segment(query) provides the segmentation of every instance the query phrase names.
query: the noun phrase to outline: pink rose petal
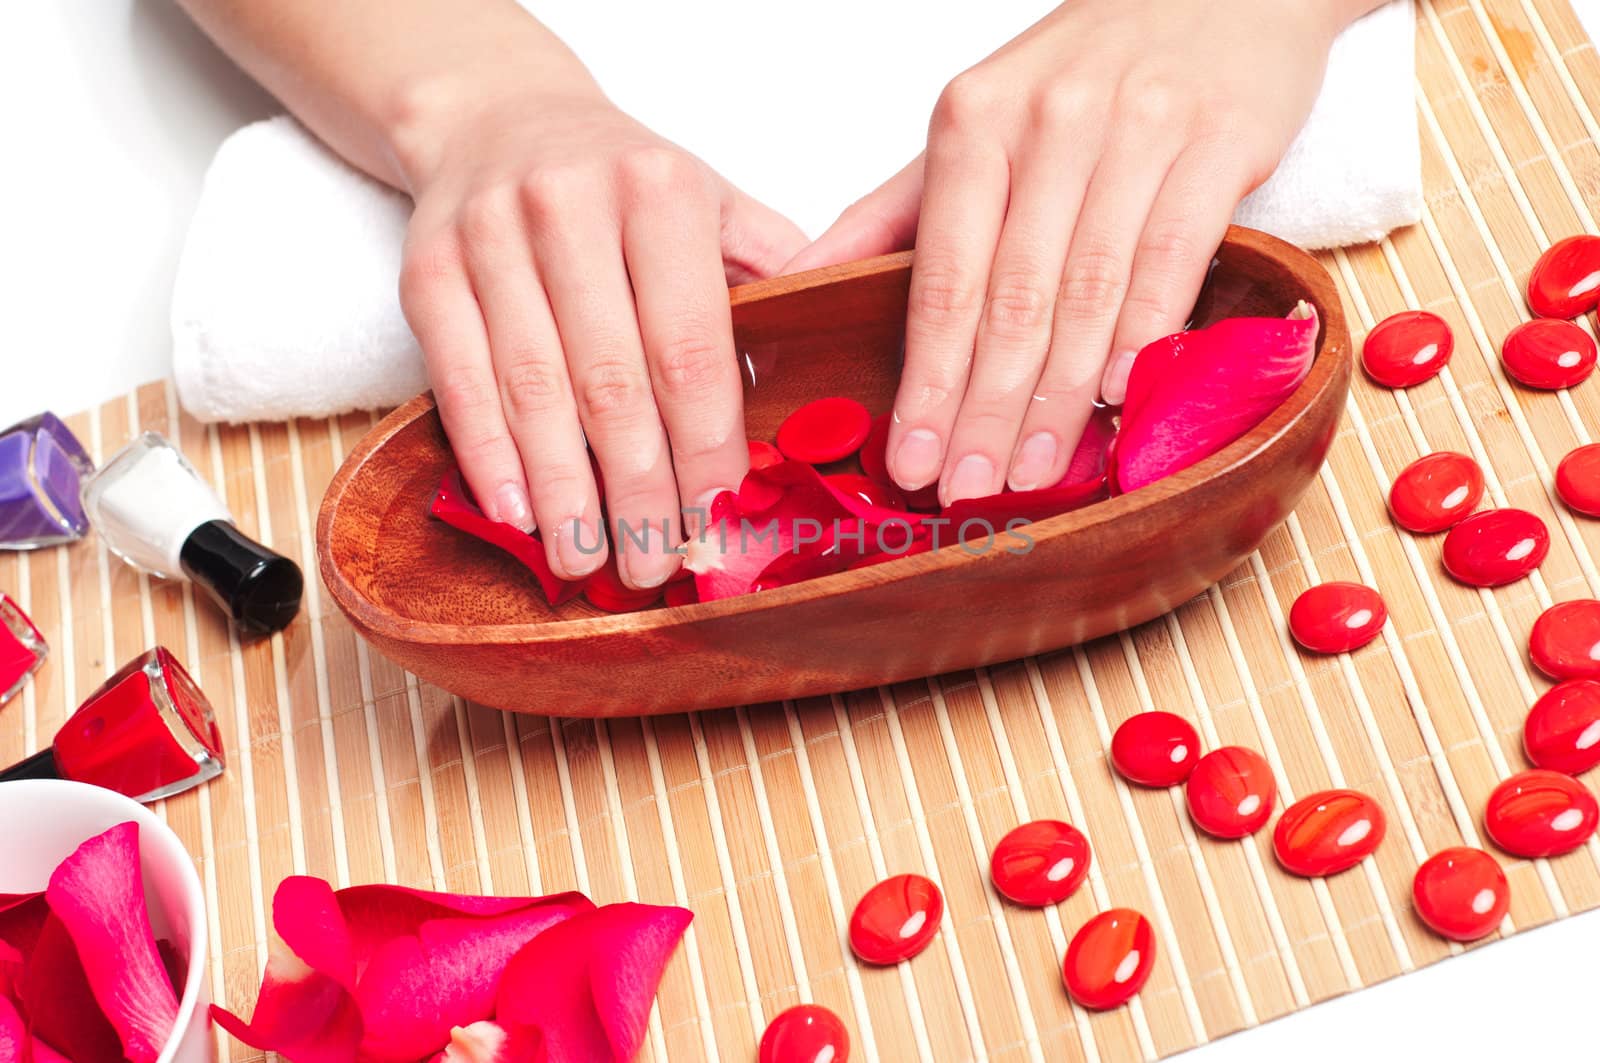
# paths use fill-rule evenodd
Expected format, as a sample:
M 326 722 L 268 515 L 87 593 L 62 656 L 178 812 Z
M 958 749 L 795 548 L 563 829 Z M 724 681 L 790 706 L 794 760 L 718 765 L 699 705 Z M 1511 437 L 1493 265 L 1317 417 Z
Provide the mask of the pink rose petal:
M 128 821 L 86 841 L 54 870 L 45 894 L 50 907 L 71 935 L 96 1000 L 119 1036 L 130 1063 L 154 1063 L 175 1027 L 178 1001 L 160 959 L 145 902 L 137 824 Z
M 18 995 L 27 1013 L 31 1033 L 79 1063 L 121 1063 L 124 1057 L 123 1043 L 116 1029 L 101 1010 L 68 929 L 57 916 L 50 915 L 26 961 Z
M 1314 308 L 1302 301 L 1287 318 L 1227 318 L 1207 328 L 1175 334 L 1148 345 L 1139 354 L 1132 369 L 1114 454 L 1112 479 L 1122 492 L 1132 491 L 1201 461 L 1247 433 L 1286 399 L 1307 375 L 1314 357 L 1319 326 Z
M 262 985 L 251 1021 L 247 1023 L 225 1009 L 214 1005 L 211 1010 L 213 1020 L 232 1036 L 253 1047 L 277 1052 L 295 1063 L 355 1063 L 363 1034 L 362 1020 L 350 991 L 333 977 L 313 969 L 282 944 L 274 943 L 269 953 Z
M 5 995 L 0 995 L 0 1063 L 26 1063 L 30 1055 L 29 1034 L 21 1016 L 11 1001 Z
M 547 1058 L 542 1036 L 537 1029 L 520 1027 L 508 1029 L 493 1021 L 481 1021 L 451 1030 L 451 1042 L 430 1063 L 543 1063 Z
M 501 979 L 496 1017 L 504 1025 L 537 1027 L 544 1035 L 545 1046 L 554 1060 L 631 1060 L 642 1042 L 654 996 L 664 970 L 693 914 L 685 909 L 628 903 L 608 905 L 565 921 L 529 942 L 512 960 Z
M 430 513 L 447 524 L 504 550 L 511 554 L 534 574 L 547 600 L 553 605 L 559 605 L 577 596 L 582 591 L 583 581 L 562 581 L 551 568 L 538 533 L 530 535 L 511 525 L 491 520 L 477 506 L 466 487 L 458 469 L 452 468 L 444 477 L 430 506 Z

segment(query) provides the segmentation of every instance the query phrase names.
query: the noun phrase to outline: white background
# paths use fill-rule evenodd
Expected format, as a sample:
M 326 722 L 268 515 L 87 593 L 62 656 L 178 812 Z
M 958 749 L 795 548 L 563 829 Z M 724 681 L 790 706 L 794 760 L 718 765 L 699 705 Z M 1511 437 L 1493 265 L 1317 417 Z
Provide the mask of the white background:
M 206 163 L 219 141 L 238 125 L 273 112 L 274 104 L 231 68 L 165 0 L 19 0 L 0 9 L 0 92 L 5 114 L 0 153 L 0 426 L 44 408 L 69 413 L 165 375 L 169 366 L 167 312 L 173 270 Z M 1042 0 L 1007 5 L 1003 16 L 980 12 L 991 5 L 908 0 L 819 0 L 797 5 L 706 0 L 691 5 L 583 0 L 562 5 L 534 3 L 589 61 L 617 101 L 816 234 L 847 203 L 888 175 L 917 151 L 926 113 L 944 80 L 980 57 L 1049 4 Z M 1569 919 L 1207 1046 L 1188 1058 L 1273 1063 L 1339 1059 L 1600 1059 L 1594 958 L 1600 951 L 1599 912 Z M 1600 0 L 1575 0 L 1593 33 L 1600 29 Z

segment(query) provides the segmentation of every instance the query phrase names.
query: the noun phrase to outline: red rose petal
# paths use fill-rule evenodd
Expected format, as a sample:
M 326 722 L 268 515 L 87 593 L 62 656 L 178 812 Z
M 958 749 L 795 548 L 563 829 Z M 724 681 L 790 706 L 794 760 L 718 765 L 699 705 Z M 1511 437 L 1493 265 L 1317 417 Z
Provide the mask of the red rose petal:
M 154 1063 L 177 1023 L 177 999 L 160 959 L 146 906 L 140 862 L 137 824 L 128 821 L 86 841 L 54 870 L 45 895 L 52 911 L 62 921 L 75 944 L 96 1000 L 118 1033 L 131 1063 Z
M 451 1029 L 493 1017 L 499 979 L 514 955 L 527 943 L 572 916 L 592 910 L 586 899 L 570 903 L 544 903 L 490 918 L 450 918 L 423 922 L 415 934 L 395 937 L 375 952 L 355 990 L 356 1001 L 366 1027 L 360 1055 L 376 1063 L 406 1063 L 442 1049 L 450 1041 Z
M 750 470 L 756 470 L 766 468 L 779 463 L 785 459 L 781 451 L 772 443 L 756 440 L 747 440 L 747 445 Z
M 7 895 L 0 905 L 0 941 L 14 948 L 25 956 L 31 952 L 49 914 L 49 909 L 43 892 L 29 894 Z
M 618 568 L 617 552 L 613 551 L 604 565 L 589 576 L 583 583 L 584 598 L 592 605 L 607 612 L 622 613 L 638 611 L 653 605 L 662 597 L 662 587 L 639 589 L 630 588 L 622 582 Z
M 490 897 L 433 892 L 383 884 L 370 884 L 341 889 L 334 894 L 348 927 L 353 948 L 357 978 L 361 975 L 373 954 L 387 941 L 401 935 L 416 935 L 423 922 L 459 916 L 490 918 L 544 904 L 587 908 L 593 905 L 579 893 L 571 892 L 540 897 Z M 280 918 L 275 905 L 274 922 Z
M 1022 492 L 1005 492 L 985 497 L 959 501 L 944 509 L 940 515 L 949 521 L 950 540 L 968 540 L 989 534 L 985 527 L 997 533 L 1072 511 L 1110 497 L 1104 479 L 1073 483 L 1065 483 L 1052 487 Z
M 46 922 L 33 949 L 28 956 L 17 995 L 27 1012 L 32 1033 L 80 1063 L 120 1063 L 124 1056 L 121 1040 L 96 1000 L 71 937 L 60 920 L 52 915 Z
M 565 581 L 556 576 L 550 566 L 538 534 L 530 535 L 511 525 L 489 519 L 472 500 L 458 469 L 453 468 L 445 474 L 430 506 L 430 513 L 447 524 L 502 549 L 511 554 L 534 574 L 547 600 L 553 605 L 559 605 L 573 598 L 583 590 L 583 581 Z
M 30 1056 L 28 1032 L 20 1014 L 10 1000 L 0 994 L 0 1063 L 25 1063 Z
M 1179 333 L 1151 343 L 1139 353 L 1130 376 L 1112 464 L 1112 477 L 1121 492 L 1132 491 L 1192 465 L 1227 446 L 1257 425 L 1287 398 L 1308 374 L 1315 353 L 1319 324 L 1313 307 L 1303 302 L 1285 319 L 1229 318 L 1203 329 Z
M 561 1060 L 631 1060 L 642 1042 L 655 993 L 667 963 L 693 916 L 687 909 L 626 903 L 609 905 L 568 919 L 533 939 L 512 960 L 501 979 L 495 1018 L 503 1024 L 538 1027 L 550 1057 Z
M 363 1035 L 363 1023 L 349 990 L 333 978 L 313 969 L 282 945 L 274 943 L 269 953 L 260 993 L 249 1024 L 215 1004 L 210 1011 L 215 1023 L 238 1040 L 253 1047 L 276 1052 L 295 1063 L 356 1063 Z
M 1073 454 L 1068 467 L 1058 486 L 1100 480 L 1106 475 L 1113 442 L 1116 436 L 1121 415 L 1119 407 L 1096 407 Z
M 432 1063 L 543 1063 L 548 1058 L 542 1035 L 537 1029 L 529 1027 L 514 1027 L 509 1029 L 496 1022 L 484 1020 L 451 1030 L 451 1042 L 443 1051 L 433 1058 Z

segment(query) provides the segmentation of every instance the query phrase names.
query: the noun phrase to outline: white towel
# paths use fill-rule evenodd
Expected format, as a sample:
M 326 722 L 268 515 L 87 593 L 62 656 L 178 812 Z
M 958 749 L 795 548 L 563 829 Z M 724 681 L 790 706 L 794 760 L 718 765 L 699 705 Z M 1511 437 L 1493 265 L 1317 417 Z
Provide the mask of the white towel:
M 279 117 L 245 127 L 224 142 L 208 172 L 179 266 L 173 296 L 174 373 L 183 406 L 201 420 L 234 422 L 326 415 L 398 404 L 427 386 L 420 351 L 402 316 L 395 287 L 410 201 L 346 166 L 289 117 Z M 1414 68 L 1412 0 L 1394 0 L 1348 29 L 1335 46 L 1322 92 L 1306 126 L 1273 177 L 1241 205 L 1236 220 L 1312 248 L 1369 241 L 1420 218 L 1422 199 L 1418 138 L 1413 103 Z M 597 65 L 593 47 L 573 41 L 609 86 L 604 55 Z M 610 64 L 619 70 L 639 57 L 613 55 Z M 721 149 L 726 156 L 740 140 L 735 132 Z M 760 197 L 767 190 L 746 180 L 746 190 Z M 779 197 L 766 197 L 777 209 L 793 209 Z M 877 174 L 861 176 L 860 191 L 870 187 Z M 570 38 L 584 28 L 557 26 Z M 648 43 L 652 33 L 625 35 Z M 815 221 L 796 209 L 801 224 Z M 730 168 L 711 152 L 709 161 Z M 834 118 L 848 123 L 848 109 Z

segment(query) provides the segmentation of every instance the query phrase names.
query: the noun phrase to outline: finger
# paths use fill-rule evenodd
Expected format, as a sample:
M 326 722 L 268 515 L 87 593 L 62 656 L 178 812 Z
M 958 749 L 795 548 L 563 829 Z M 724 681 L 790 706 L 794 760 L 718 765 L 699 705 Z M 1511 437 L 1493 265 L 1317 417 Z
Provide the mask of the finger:
M 1127 379 L 1137 352 L 1146 344 L 1180 330 L 1187 321 L 1217 249 L 1225 235 L 1229 221 L 1248 184 L 1224 153 L 1194 147 L 1182 154 L 1172 168 L 1155 202 L 1134 258 L 1132 277 L 1110 348 L 1113 353 L 1101 382 L 1101 395 L 1108 403 L 1119 404 L 1125 399 Z
M 803 231 L 785 216 L 729 185 L 725 192 L 721 220 L 721 257 L 724 264 L 724 280 L 726 285 L 742 284 L 776 275 L 790 259 L 806 246 L 807 239 Z
M 1094 154 L 1081 137 L 1040 136 L 1013 168 L 1011 200 L 995 258 L 977 338 L 972 372 L 952 434 L 939 494 L 944 504 L 998 493 L 1012 469 L 1012 487 L 1021 490 L 1042 486 L 1031 477 L 1040 476 L 1054 463 L 1054 441 L 1048 433 L 1018 450 L 1018 434 L 1048 353 L 1055 304 L 1074 221 L 1084 197 Z M 1021 456 L 1014 469 L 1011 460 L 1014 450 Z
M 743 424 L 742 387 L 735 352 L 718 236 L 719 205 L 707 189 L 694 194 L 697 175 L 689 174 L 641 193 L 624 218 L 623 251 L 634 290 L 640 328 L 657 406 L 667 431 L 680 498 L 687 509 L 706 512 L 717 492 L 737 489 L 749 465 Z
M 468 266 L 487 328 L 499 396 L 510 435 L 515 442 L 530 489 L 533 510 L 552 569 L 563 579 L 578 579 L 602 566 L 606 555 L 599 500 L 557 328 L 545 293 L 535 271 L 527 241 L 518 226 L 502 224 L 496 231 L 477 234 L 468 249 Z
M 887 447 L 889 473 L 902 488 L 916 491 L 939 477 L 944 461 L 947 441 L 966 388 L 984 296 L 1006 208 L 1009 173 L 1005 155 L 976 138 L 937 133 L 930 138 L 922 206 L 909 289 L 905 362 L 895 402 Z
M 1135 249 L 1155 198 L 1177 150 L 1135 135 L 1122 134 L 1106 148 L 1091 179 L 1072 238 L 1052 323 L 1051 347 L 1020 434 L 1021 444 L 1012 458 L 1012 477 L 1044 485 L 1056 483 L 1062 476 L 1092 412 L 1120 308 L 1129 285 Z M 1033 466 L 1023 450 L 1038 444 L 1042 432 L 1053 442 L 1053 461 Z
M 607 205 L 586 188 L 574 187 L 560 194 L 530 198 L 529 207 L 535 262 L 539 262 L 566 356 L 581 422 L 600 467 L 609 517 L 607 530 L 623 582 L 638 589 L 662 585 L 676 570 L 678 497 L 673 478 L 666 434 L 655 407 L 637 323 L 637 314 L 621 251 L 621 233 Z
M 522 463 L 506 424 L 494 376 L 482 313 L 466 274 L 459 237 L 442 229 L 423 238 L 408 236 L 400 278 L 401 303 L 405 316 L 421 347 L 443 426 L 467 484 L 487 517 L 531 532 L 535 527 Z
M 921 155 L 882 185 L 847 208 L 819 238 L 792 258 L 781 270 L 786 274 L 910 248 L 915 241 L 922 195 L 924 163 Z

